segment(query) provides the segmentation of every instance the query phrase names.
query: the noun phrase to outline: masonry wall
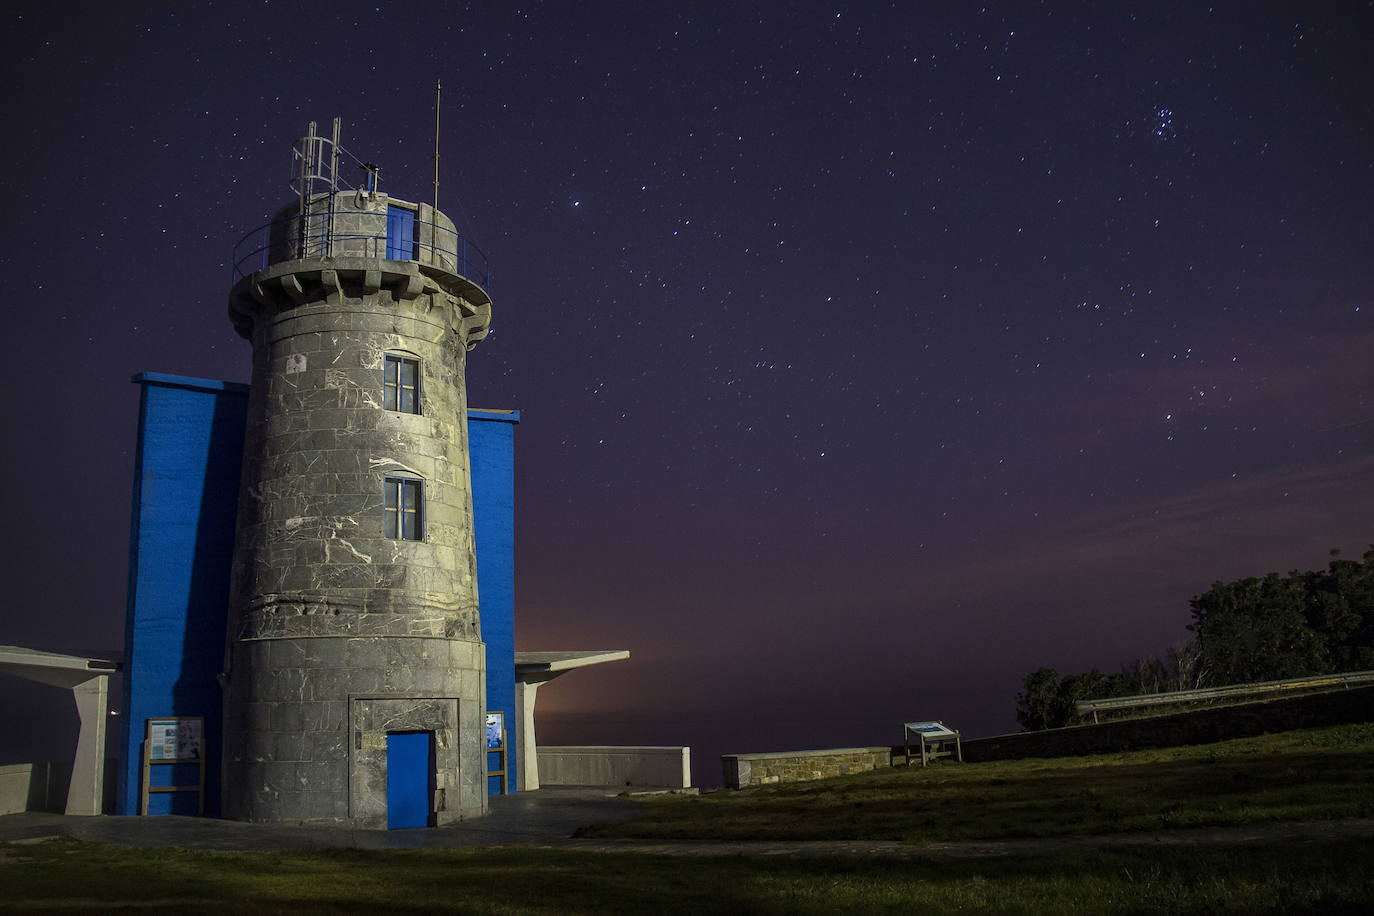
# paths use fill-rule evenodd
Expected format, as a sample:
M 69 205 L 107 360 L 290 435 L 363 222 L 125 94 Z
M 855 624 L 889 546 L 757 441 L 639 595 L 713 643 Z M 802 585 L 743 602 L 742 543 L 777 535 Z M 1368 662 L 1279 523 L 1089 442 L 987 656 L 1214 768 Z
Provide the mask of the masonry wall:
M 891 766 L 892 750 L 886 747 L 870 747 L 733 755 L 722 756 L 724 786 L 736 789 L 785 782 L 798 782 L 863 772 Z

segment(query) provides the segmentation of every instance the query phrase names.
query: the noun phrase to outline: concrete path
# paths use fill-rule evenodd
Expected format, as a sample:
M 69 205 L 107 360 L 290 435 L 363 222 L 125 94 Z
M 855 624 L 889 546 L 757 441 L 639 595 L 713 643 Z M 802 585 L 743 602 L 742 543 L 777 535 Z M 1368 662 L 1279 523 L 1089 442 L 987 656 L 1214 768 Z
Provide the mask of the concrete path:
M 490 815 L 448 827 L 399 830 L 359 830 L 343 827 L 251 824 L 210 818 L 175 816 L 138 817 L 128 816 L 81 817 L 33 812 L 0 816 L 0 843 L 56 837 L 126 846 L 237 850 L 355 848 L 375 849 L 518 845 L 551 841 L 569 837 L 579 826 L 625 819 L 638 809 L 633 801 L 613 795 L 604 790 L 547 789 L 491 798 Z

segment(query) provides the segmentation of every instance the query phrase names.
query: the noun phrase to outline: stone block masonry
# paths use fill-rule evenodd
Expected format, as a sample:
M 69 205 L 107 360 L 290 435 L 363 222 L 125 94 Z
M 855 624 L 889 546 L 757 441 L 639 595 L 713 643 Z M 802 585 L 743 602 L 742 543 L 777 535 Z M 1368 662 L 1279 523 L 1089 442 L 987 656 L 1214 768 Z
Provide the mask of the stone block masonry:
M 868 747 L 786 752 L 727 755 L 722 757 L 724 786 L 733 789 L 787 782 L 797 782 L 860 773 L 891 766 L 892 752 L 889 747 Z
M 443 825 L 487 810 L 482 730 L 486 669 L 478 602 L 464 374 L 467 352 L 486 334 L 491 304 L 484 290 L 438 263 L 364 256 L 345 247 L 332 257 L 299 257 L 270 265 L 237 283 L 230 296 L 230 315 L 237 331 L 253 343 L 253 380 L 249 396 L 228 625 L 223 814 L 253 821 L 345 823 L 366 828 L 387 826 L 388 734 L 424 731 L 432 736 L 429 776 L 431 822 Z M 388 354 L 418 366 L 418 411 L 387 409 L 385 374 Z M 419 497 L 411 535 L 400 536 L 394 491 L 388 534 L 388 479 L 399 478 Z

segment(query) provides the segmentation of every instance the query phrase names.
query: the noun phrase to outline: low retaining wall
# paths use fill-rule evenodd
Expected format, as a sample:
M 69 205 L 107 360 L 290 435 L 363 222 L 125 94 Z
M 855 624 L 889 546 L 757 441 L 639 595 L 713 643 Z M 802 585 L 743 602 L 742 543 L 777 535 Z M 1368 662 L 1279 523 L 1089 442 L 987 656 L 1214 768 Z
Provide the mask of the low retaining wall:
M 869 747 L 787 752 L 728 755 L 722 757 L 724 784 L 727 788 L 737 789 L 752 786 L 784 782 L 797 782 L 869 771 L 890 766 L 892 753 L 888 747 Z
M 1122 752 L 1136 749 L 1200 744 L 1267 733 L 1374 720 L 1374 687 L 1360 687 L 1319 694 L 1063 728 L 962 740 L 964 760 L 972 762 L 1035 757 L 1058 757 Z
M 37 763 L 0 766 L 0 815 L 32 811 L 61 812 L 65 811 L 72 768 L 72 763 Z
M 576 746 L 540 746 L 537 750 L 539 779 L 541 786 L 651 787 L 658 788 L 686 788 L 691 786 L 690 747 Z

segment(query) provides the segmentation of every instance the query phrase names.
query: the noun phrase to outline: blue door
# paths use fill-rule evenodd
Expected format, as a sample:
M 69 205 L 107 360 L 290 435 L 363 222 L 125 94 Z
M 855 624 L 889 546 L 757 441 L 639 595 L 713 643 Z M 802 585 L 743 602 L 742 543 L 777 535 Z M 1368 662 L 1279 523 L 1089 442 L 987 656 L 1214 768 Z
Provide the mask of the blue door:
M 387 215 L 387 235 L 386 258 L 394 260 L 418 260 L 416 248 L 416 212 L 402 207 L 388 206 Z
M 387 734 L 387 793 L 388 829 L 392 829 L 429 826 L 432 791 L 432 754 L 433 732 L 406 732 Z

